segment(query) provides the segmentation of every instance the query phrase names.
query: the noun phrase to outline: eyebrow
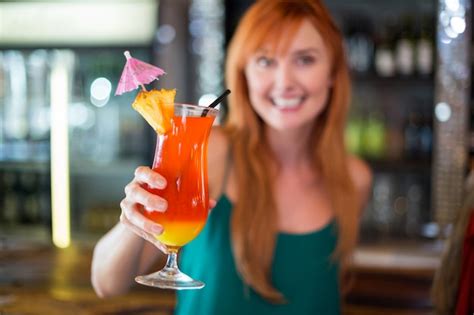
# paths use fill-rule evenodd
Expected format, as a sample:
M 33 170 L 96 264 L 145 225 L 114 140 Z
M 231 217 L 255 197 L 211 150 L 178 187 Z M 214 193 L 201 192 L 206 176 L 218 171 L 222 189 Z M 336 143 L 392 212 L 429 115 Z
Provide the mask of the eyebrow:
M 302 48 L 304 49 L 299 49 L 292 52 L 291 53 L 291 54 L 298 55 L 306 54 L 310 53 L 321 54 L 321 51 L 319 49 L 315 48 Z
M 321 50 L 317 48 L 312 47 L 308 47 L 308 48 L 297 49 L 297 50 L 290 52 L 292 51 L 288 52 L 293 55 L 301 55 L 315 53 L 313 54 L 319 55 L 321 54 Z M 271 52 L 271 50 L 266 48 L 261 48 L 256 51 L 256 54 L 267 54 Z

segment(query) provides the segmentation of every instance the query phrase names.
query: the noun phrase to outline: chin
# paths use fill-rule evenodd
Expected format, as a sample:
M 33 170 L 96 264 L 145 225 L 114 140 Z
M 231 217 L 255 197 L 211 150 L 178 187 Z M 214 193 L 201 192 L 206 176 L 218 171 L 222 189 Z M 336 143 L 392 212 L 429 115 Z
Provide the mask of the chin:
M 299 120 L 301 121 L 281 121 L 277 122 L 267 123 L 268 127 L 275 130 L 276 131 L 286 132 L 293 131 L 299 131 L 302 129 L 310 127 L 312 125 L 312 121 L 303 121 Z

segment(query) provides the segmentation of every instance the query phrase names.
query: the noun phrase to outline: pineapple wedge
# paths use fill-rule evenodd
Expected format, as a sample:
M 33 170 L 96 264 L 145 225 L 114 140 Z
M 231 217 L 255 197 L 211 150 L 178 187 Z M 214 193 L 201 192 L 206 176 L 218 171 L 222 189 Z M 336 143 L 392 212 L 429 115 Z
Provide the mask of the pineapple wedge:
M 149 124 L 153 127 L 155 131 L 161 134 L 164 134 L 172 128 L 171 121 L 174 115 L 174 101 L 176 93 L 175 89 L 170 90 L 162 89 L 160 90 L 140 91 L 132 105 L 133 108 L 140 113 Z

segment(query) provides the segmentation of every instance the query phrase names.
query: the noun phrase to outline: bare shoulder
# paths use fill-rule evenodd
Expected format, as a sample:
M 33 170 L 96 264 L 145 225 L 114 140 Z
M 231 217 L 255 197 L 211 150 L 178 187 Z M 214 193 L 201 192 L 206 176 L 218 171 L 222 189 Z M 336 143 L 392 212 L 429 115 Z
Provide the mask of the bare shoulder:
M 229 147 L 229 141 L 225 133 L 222 128 L 217 126 L 212 128 L 209 138 L 208 149 L 208 156 L 209 160 L 216 160 L 216 162 L 223 162 L 223 158 L 227 156 Z
M 221 127 L 213 127 L 209 138 L 208 149 L 208 170 L 209 186 L 211 198 L 217 199 L 219 194 L 221 193 L 222 181 L 225 172 L 226 164 L 228 160 L 229 145 L 229 141 L 227 136 Z
M 369 194 L 371 190 L 372 182 L 373 175 L 368 163 L 359 158 L 355 156 L 350 156 L 348 160 L 348 166 L 351 178 L 357 189 L 360 195 L 363 206 L 366 202 L 368 200 Z

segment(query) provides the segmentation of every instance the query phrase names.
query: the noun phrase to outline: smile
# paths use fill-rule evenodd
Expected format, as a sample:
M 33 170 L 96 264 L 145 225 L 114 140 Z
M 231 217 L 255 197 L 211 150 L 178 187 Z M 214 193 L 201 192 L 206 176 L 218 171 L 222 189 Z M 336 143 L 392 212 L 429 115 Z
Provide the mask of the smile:
M 302 105 L 303 101 L 304 101 L 304 97 L 284 98 L 276 98 L 276 97 L 271 99 L 273 105 L 280 109 L 295 109 Z

